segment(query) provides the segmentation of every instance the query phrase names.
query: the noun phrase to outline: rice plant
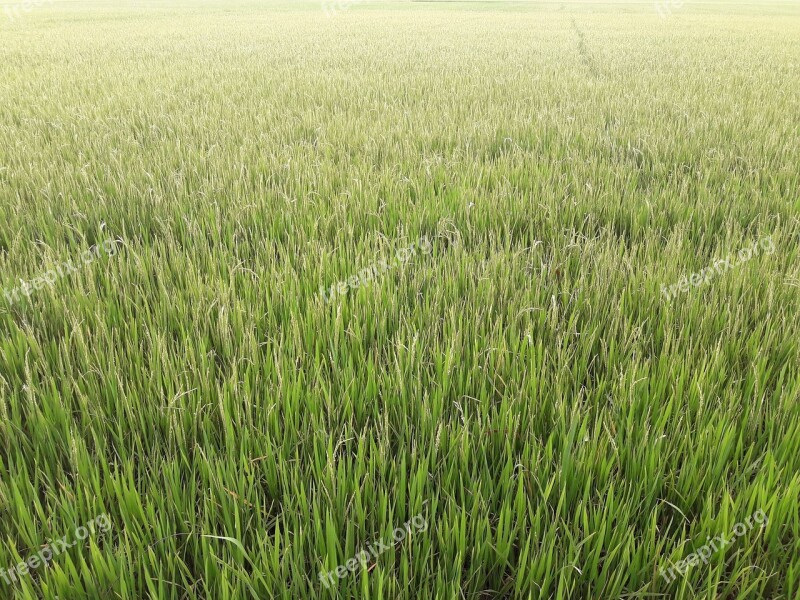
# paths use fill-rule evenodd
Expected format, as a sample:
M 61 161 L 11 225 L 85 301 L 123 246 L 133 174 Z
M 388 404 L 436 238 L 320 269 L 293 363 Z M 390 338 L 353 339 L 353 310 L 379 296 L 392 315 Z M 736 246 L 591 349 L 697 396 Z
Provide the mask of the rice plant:
M 323 598 L 434 599 L 800 598 L 800 196 L 800 2 L 347 2 L 54 0 L 0 12 L 0 568 L 0 598 L 217 600 Z

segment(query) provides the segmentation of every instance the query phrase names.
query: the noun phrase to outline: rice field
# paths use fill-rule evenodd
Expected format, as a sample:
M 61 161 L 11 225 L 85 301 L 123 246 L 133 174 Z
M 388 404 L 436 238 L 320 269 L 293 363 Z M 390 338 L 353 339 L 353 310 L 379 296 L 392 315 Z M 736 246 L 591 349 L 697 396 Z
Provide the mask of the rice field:
M 0 23 L 0 599 L 255 599 L 799 599 L 800 586 L 800 2 L 483 2 L 277 1 L 31 0 L 3 5 Z

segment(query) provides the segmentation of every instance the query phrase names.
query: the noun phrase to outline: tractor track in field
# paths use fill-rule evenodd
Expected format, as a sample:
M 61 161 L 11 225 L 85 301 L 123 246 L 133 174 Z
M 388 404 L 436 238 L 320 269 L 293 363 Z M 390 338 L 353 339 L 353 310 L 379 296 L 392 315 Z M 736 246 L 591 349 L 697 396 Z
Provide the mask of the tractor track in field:
M 586 43 L 586 37 L 583 31 L 579 28 L 574 16 L 571 20 L 572 27 L 578 39 L 578 52 L 584 65 L 592 76 L 597 76 L 598 72 L 594 55 Z

